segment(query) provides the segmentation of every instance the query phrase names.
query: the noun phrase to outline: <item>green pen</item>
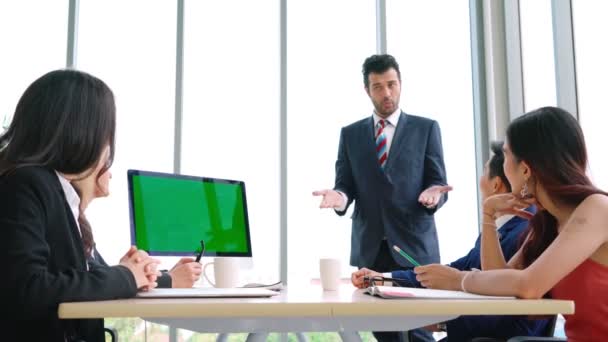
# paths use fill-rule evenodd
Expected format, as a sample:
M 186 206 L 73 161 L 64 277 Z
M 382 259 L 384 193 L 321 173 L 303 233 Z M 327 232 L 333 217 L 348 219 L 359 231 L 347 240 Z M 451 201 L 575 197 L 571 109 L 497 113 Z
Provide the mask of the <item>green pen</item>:
M 421 265 L 412 258 L 412 257 L 407 254 L 397 246 L 395 245 L 394 244 L 393 249 L 405 258 L 412 264 L 417 267 Z

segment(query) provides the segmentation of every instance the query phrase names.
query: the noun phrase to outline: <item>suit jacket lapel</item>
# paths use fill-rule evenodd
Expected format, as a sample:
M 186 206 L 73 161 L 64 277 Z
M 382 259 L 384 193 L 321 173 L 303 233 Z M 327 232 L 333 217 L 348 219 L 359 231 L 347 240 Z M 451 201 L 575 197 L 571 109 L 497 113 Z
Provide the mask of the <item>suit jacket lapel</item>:
M 365 150 L 364 151 L 364 155 L 372 156 L 373 159 L 376 160 L 375 143 L 375 137 L 373 117 L 370 117 L 367 121 L 366 119 L 363 129 L 363 142 Z
M 410 124 L 406 114 L 402 111 L 400 115 L 399 121 L 395 130 L 395 131 L 389 152 L 387 162 L 385 168 L 385 172 L 389 172 L 388 171 L 394 163 L 394 160 L 397 160 L 401 151 L 403 150 L 402 145 L 408 135 L 407 133 L 409 129 Z
M 65 211 L 66 219 L 69 224 L 72 231 L 72 235 L 75 237 L 74 242 L 74 247 L 78 249 L 79 253 L 77 253 L 78 261 L 83 265 L 83 269 L 87 270 L 87 258 L 81 238 L 82 234 L 78 225 L 77 221 L 74 217 L 64 191 L 58 178 L 56 177 L 52 177 L 57 181 L 54 184 L 55 190 L 59 196 L 59 197 L 63 199 L 63 203 Z

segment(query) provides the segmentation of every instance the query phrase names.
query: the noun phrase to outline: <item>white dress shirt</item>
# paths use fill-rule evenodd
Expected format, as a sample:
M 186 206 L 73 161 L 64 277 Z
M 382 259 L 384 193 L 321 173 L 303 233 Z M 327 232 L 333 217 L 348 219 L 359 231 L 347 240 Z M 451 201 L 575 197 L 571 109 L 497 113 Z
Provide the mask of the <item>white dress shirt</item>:
M 384 135 L 385 133 L 387 144 L 386 142 L 387 158 L 390 153 L 390 150 L 396 127 L 400 117 L 401 109 L 399 108 L 384 120 L 388 121 L 384 129 Z M 378 122 L 383 119 L 375 111 L 373 114 L 373 119 L 374 125 L 373 129 L 374 135 L 374 140 L 378 130 Z M 342 205 L 338 208 L 334 210 L 340 211 L 344 211 L 348 202 L 348 198 L 346 194 L 341 191 L 337 191 L 342 195 L 343 201 Z
M 501 228 L 504 224 L 514 217 L 514 215 L 503 215 L 495 219 L 495 223 L 496 227 L 497 230 Z
M 59 180 L 67 202 L 73 215 L 74 219 L 80 235 L 82 236 L 81 228 L 78 221 L 79 215 L 80 198 L 78 194 L 74 188 L 68 180 L 59 173 L 60 172 L 55 171 L 57 176 Z M 94 258 L 94 253 L 92 249 L 90 256 Z M 87 264 L 87 270 L 89 269 L 88 262 Z
M 387 150 L 387 157 L 390 153 L 390 149 L 395 132 L 396 127 L 398 123 L 400 116 L 401 110 L 397 109 L 394 113 L 391 114 L 388 118 L 384 119 L 387 123 L 384 129 L 384 133 L 386 137 L 387 142 L 386 146 Z M 373 116 L 374 126 L 374 139 L 376 135 L 378 130 L 378 122 L 383 119 L 374 112 Z
M 78 194 L 69 181 L 58 172 L 55 172 L 59 180 L 67 202 L 73 215 L 75 221 L 81 235 L 80 228 L 78 221 L 79 213 L 80 198 Z

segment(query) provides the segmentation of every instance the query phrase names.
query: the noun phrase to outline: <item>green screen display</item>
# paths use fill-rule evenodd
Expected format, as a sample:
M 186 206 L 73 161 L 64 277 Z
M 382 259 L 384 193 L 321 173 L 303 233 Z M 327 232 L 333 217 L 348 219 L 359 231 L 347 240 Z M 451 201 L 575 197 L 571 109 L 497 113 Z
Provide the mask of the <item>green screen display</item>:
M 251 256 L 250 240 L 247 217 L 244 186 L 242 182 L 147 172 L 143 171 L 129 170 L 130 203 L 131 211 L 132 239 L 137 247 L 156 255 L 192 255 L 201 249 L 200 241 L 205 240 L 205 255 L 228 256 Z

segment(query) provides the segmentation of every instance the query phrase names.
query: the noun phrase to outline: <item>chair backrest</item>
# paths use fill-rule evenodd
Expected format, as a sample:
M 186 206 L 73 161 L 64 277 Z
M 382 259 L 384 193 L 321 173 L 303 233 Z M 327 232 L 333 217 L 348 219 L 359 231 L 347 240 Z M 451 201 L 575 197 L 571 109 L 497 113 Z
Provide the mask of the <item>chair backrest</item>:
M 545 330 L 543 334 L 543 336 L 548 337 L 553 337 L 555 332 L 555 329 L 557 318 L 559 316 L 555 315 L 548 320 L 548 323 Z
M 117 330 L 111 327 L 104 327 L 104 333 L 108 334 L 111 342 L 118 342 L 118 334 Z

